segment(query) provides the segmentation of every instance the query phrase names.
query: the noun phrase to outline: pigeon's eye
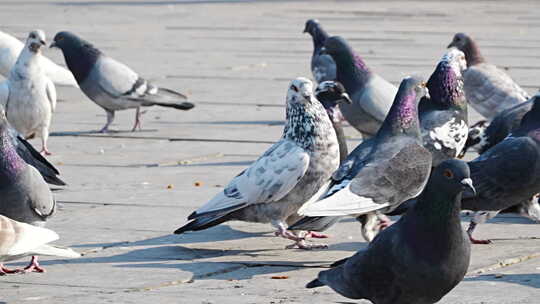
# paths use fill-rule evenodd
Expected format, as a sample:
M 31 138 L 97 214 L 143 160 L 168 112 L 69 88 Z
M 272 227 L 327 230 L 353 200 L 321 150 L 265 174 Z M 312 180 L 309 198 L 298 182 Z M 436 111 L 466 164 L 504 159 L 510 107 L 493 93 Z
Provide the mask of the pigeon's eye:
M 450 179 L 453 178 L 454 175 L 452 171 L 448 169 L 447 169 L 445 170 L 444 170 L 443 174 L 446 178 Z
M 295 85 L 291 85 L 291 89 L 295 91 L 296 92 L 300 91 L 298 89 Z

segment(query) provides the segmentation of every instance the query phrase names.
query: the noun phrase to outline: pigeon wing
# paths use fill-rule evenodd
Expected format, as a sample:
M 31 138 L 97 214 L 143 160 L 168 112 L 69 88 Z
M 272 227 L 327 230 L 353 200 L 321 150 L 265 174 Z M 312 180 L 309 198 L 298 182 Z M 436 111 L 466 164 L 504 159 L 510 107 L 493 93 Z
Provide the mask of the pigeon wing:
M 248 168 L 234 178 L 224 190 L 218 194 L 211 200 L 196 211 L 190 218 L 194 218 L 211 213 L 215 214 L 226 213 L 233 211 L 248 205 L 260 203 L 273 202 L 278 201 L 290 192 L 304 175 L 308 168 L 310 158 L 308 153 L 292 141 L 286 140 L 282 140 L 275 144 L 264 154 Z

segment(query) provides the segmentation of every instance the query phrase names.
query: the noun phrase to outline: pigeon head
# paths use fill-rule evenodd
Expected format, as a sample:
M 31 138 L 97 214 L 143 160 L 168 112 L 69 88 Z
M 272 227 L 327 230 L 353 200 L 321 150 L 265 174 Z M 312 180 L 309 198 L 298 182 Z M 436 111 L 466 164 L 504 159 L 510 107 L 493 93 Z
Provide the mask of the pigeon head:
M 400 85 L 392 105 L 380 129 L 379 129 L 377 137 L 402 134 L 411 135 L 416 137 L 420 136 L 418 117 L 418 104 L 421 98 L 428 95 L 428 90 L 425 83 L 421 77 L 416 76 L 412 77 L 410 76 L 403 79 Z
M 443 56 L 439 62 L 435 70 L 428 81 L 427 86 L 429 90 L 430 99 L 429 102 L 447 108 L 445 107 L 453 106 L 466 109 L 466 103 L 465 94 L 463 88 L 464 83 L 462 73 L 466 68 L 465 54 L 456 48 L 450 48 Z
M 59 48 L 63 53 L 67 65 L 79 84 L 84 81 L 90 72 L 101 53 L 98 49 L 94 48 L 92 44 L 80 38 L 71 32 L 64 31 L 56 34 L 50 46 L 52 48 Z
M 26 45 L 25 45 L 30 51 L 34 53 L 38 53 L 41 49 L 42 47 L 46 45 L 45 35 L 44 31 L 38 29 L 30 32 L 26 41 Z
M 313 36 L 319 30 L 320 26 L 320 24 L 318 20 L 316 19 L 310 19 L 306 21 L 305 27 L 303 33 L 308 33 Z
M 343 37 L 333 36 L 326 39 L 322 52 L 330 55 L 336 63 L 337 73 L 337 80 L 343 84 L 349 93 L 353 94 L 357 90 L 361 89 L 367 82 L 372 73 L 360 56 L 356 54 Z
M 339 103 L 352 103 L 352 102 L 349 96 L 346 92 L 344 87 L 341 83 L 333 81 L 325 81 L 320 83 L 317 87 L 315 91 L 315 95 L 317 99 L 323 105 L 331 119 L 331 120 L 335 122 L 344 120 L 338 106 Z
M 313 95 L 313 86 L 312 82 L 308 79 L 303 77 L 300 77 L 293 80 L 290 84 L 287 94 L 287 99 L 288 103 L 295 104 L 307 104 L 312 103 L 316 100 Z
M 454 35 L 452 42 L 448 46 L 448 48 L 454 47 L 460 50 L 465 54 L 467 66 L 471 66 L 479 63 L 484 62 L 484 59 L 480 53 L 479 49 L 476 43 L 473 38 L 464 33 L 458 33 Z
M 464 191 L 470 191 L 474 193 L 476 192 L 471 178 L 470 177 L 470 169 L 466 162 L 455 159 L 450 159 L 443 162 L 435 168 L 431 176 L 431 178 L 436 185 L 437 190 L 445 193 L 453 197 Z

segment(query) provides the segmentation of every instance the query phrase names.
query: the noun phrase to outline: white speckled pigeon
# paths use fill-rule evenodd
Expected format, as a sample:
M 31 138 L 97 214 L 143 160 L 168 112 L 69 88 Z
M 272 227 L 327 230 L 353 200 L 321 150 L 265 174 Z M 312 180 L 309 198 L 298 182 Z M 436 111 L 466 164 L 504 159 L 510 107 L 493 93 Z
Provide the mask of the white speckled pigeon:
M 343 296 L 354 299 L 367 299 L 376 304 L 429 304 L 436 303 L 458 284 L 465 277 L 470 261 L 470 244 L 461 226 L 460 215 L 460 199 L 465 188 L 474 191 L 466 163 L 453 159 L 442 162 L 434 171 L 417 204 L 393 225 L 383 231 L 364 249 L 347 259 L 336 262 L 331 269 L 320 272 L 317 278 L 306 285 L 307 289 L 326 285 Z
M 463 73 L 464 81 L 464 87 L 467 99 L 470 105 L 483 116 L 490 120 L 502 111 L 526 100 L 530 98 L 529 95 L 504 72 L 492 64 L 487 63 L 482 55 L 476 42 L 469 36 L 463 33 L 457 33 L 448 47 L 456 47 L 465 53 L 468 69 Z
M 424 146 L 432 153 L 433 159 L 432 166 L 436 166 L 444 160 L 457 157 L 463 148 L 467 139 L 468 131 L 467 108 L 467 104 L 463 90 L 463 83 L 462 72 L 466 67 L 465 57 L 463 53 L 455 48 L 452 48 L 444 54 L 427 83 L 429 92 L 429 96 L 423 97 L 419 104 L 419 116 L 422 138 Z
M 524 116 L 518 128 L 513 131 L 508 137 L 491 148 L 469 163 L 472 178 L 477 191 L 476 195 L 465 194 L 462 203 L 462 208 L 475 211 L 498 211 L 529 200 L 540 190 L 540 96 L 534 96 L 532 109 Z M 478 222 L 478 218 L 472 221 L 468 230 L 472 243 L 488 243 L 490 240 L 477 240 L 472 237 L 472 233 Z
M 45 33 L 41 30 L 35 30 L 30 32 L 26 43 L 10 73 L 8 79 L 0 84 L 0 102 L 3 106 L 10 124 L 22 135 L 26 138 L 30 138 L 36 136 L 41 138 L 42 148 L 41 152 L 45 154 L 49 155 L 50 153 L 47 147 L 47 143 L 52 115 L 56 106 L 56 90 L 53 82 L 48 78 L 43 69 L 41 50 L 45 43 Z
M 24 44 L 16 38 L 4 32 L 0 31 L 0 74 L 7 78 L 12 68 L 15 64 L 24 46 Z M 72 73 L 65 68 L 56 64 L 44 56 L 41 61 L 42 67 L 45 73 L 56 85 L 60 85 L 78 87 L 77 83 Z
M 194 107 L 193 103 L 185 102 L 186 96 L 172 90 L 158 87 L 145 80 L 127 66 L 107 56 L 88 42 L 69 32 L 58 32 L 55 37 L 51 47 L 56 47 L 62 50 L 68 67 L 75 77 L 81 89 L 87 97 L 105 110 L 107 114 L 107 122 L 100 132 L 108 132 L 109 125 L 113 122 L 115 111 L 136 108 L 134 130 L 141 127 L 140 116 L 140 106 L 154 106 L 154 105 L 184 110 L 188 110 Z
M 299 214 L 314 217 L 370 214 L 374 216 L 373 212 L 380 210 L 391 210 L 397 207 L 402 202 L 419 194 L 427 181 L 431 168 L 432 155 L 421 144 L 417 110 L 418 102 L 426 93 L 425 83 L 416 77 L 408 77 L 403 80 L 389 113 L 378 133 L 373 138 L 363 142 L 351 153 L 337 171 L 333 175 L 329 185 L 324 188 L 299 210 Z M 329 218 L 319 221 L 322 230 L 328 228 L 337 218 Z M 363 233 L 366 239 L 371 240 L 373 236 L 367 233 L 364 228 Z M 290 226 L 290 229 L 301 229 L 302 223 Z M 311 220 L 303 220 L 309 227 L 314 225 Z
M 325 43 L 324 52 L 332 56 L 336 64 L 337 69 L 336 80 L 343 84 L 347 92 L 350 96 L 353 102 L 352 104 L 341 104 L 340 107 L 345 119 L 365 137 L 370 137 L 376 134 L 384 120 L 391 106 L 397 92 L 397 88 L 370 70 L 360 56 L 356 54 L 343 38 L 336 36 L 328 38 Z
M 51 192 L 47 184 L 44 180 L 39 171 L 25 162 L 18 154 L 11 142 L 8 128 L 9 126 L 3 111 L 0 111 L 0 160 L 0 201 L 0 214 L 8 217 L 14 220 L 38 226 L 44 226 L 46 220 L 55 212 L 56 204 Z M 37 258 L 34 257 L 31 264 L 26 269 L 30 271 L 34 270 L 42 273 L 43 269 L 37 263 Z
M 188 231 L 202 230 L 230 220 L 238 220 L 262 223 L 270 223 L 279 230 L 276 234 L 295 241 L 295 246 L 306 249 L 320 246 L 305 244 L 304 238 L 286 230 L 287 225 L 298 219 L 297 210 L 322 187 L 339 165 L 339 150 L 335 132 L 322 104 L 313 97 L 312 81 L 301 77 L 292 81 L 287 93 L 286 122 L 282 138 L 272 146 L 257 160 L 249 167 L 234 178 L 226 188 L 188 217 L 189 223 L 174 232 L 178 234 Z
M 322 54 L 321 50 L 328 36 L 327 32 L 323 29 L 318 20 L 314 19 L 308 19 L 305 25 L 304 33 L 309 33 L 312 37 L 314 49 L 311 60 L 311 69 L 314 77 L 317 83 L 336 80 L 336 66 L 334 61 L 330 55 L 326 54 Z
M 318 85 L 315 91 L 316 98 L 322 103 L 328 114 L 336 133 L 339 145 L 340 157 L 340 164 L 345 160 L 348 154 L 348 149 L 345 135 L 342 124 L 344 119 L 340 110 L 339 105 L 341 102 L 352 103 L 350 98 L 342 84 L 334 81 L 324 81 Z
M 7 274 L 25 272 L 28 270 L 11 270 L 4 267 L 3 262 L 19 259 L 19 258 L 32 255 L 32 256 L 45 255 L 72 258 L 80 257 L 80 254 L 68 248 L 62 248 L 46 244 L 56 240 L 60 237 L 54 231 L 47 229 L 15 221 L 7 217 L 0 215 L 0 276 Z M 37 260 L 34 262 L 37 264 Z

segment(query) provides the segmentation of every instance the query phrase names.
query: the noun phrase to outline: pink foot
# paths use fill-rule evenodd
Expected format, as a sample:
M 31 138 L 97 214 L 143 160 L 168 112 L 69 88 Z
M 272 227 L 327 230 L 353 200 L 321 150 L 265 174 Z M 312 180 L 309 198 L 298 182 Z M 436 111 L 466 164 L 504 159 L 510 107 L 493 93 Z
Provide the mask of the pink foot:
M 17 269 L 11 270 L 6 268 L 2 265 L 0 263 L 0 276 L 2 276 L 8 274 L 13 274 L 21 272 L 21 270 Z
M 48 155 L 52 155 L 52 153 L 47 150 L 49 149 L 45 148 L 42 148 L 41 152 L 40 150 L 40 154 L 50 156 Z
M 305 236 L 305 238 L 329 238 L 329 236 L 325 234 L 320 233 L 312 231 L 309 231 Z
M 394 223 L 390 220 L 382 220 L 377 226 L 379 230 L 383 230 L 387 228 L 393 224 Z
M 46 270 L 39 265 L 37 256 L 32 256 L 32 258 L 30 263 L 28 266 L 24 268 L 23 272 L 26 273 L 33 272 L 44 273 L 45 271 Z
M 472 244 L 491 244 L 492 242 L 492 241 L 488 239 L 484 240 L 476 239 L 471 236 L 469 236 L 469 238 Z

